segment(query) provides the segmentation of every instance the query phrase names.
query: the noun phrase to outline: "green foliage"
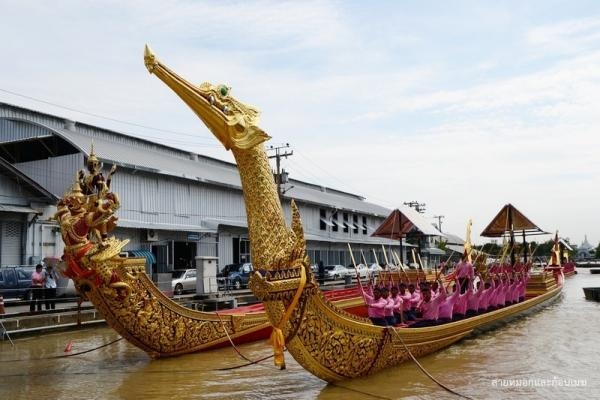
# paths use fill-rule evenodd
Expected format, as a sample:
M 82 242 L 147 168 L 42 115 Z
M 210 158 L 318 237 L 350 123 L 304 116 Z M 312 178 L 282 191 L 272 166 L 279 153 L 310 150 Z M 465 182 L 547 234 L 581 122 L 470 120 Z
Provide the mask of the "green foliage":
M 595 254 L 595 258 L 598 259 L 600 258 L 600 242 L 596 248 Z

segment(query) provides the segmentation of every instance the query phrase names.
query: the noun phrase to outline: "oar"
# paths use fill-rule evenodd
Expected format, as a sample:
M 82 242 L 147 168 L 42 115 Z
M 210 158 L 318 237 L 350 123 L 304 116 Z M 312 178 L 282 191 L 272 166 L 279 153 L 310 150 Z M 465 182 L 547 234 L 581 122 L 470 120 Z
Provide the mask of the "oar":
M 396 262 L 400 268 L 404 275 L 408 285 L 410 282 L 410 280 L 407 274 L 406 273 L 403 265 L 398 254 L 394 251 L 392 251 L 392 254 L 396 260 Z
M 452 250 L 452 252 L 446 260 L 446 261 L 442 263 L 442 267 L 439 272 L 439 273 L 436 274 L 436 281 L 439 280 L 440 277 L 442 273 L 443 273 L 447 266 L 447 264 L 455 252 L 455 250 Z
M 368 304 L 364 295 L 364 290 L 362 286 L 362 282 L 360 280 L 360 276 L 357 268 L 356 263 L 354 256 L 352 252 L 351 245 L 348 243 L 347 243 L 350 254 L 355 271 L 356 271 L 358 284 L 361 290 L 361 291 L 365 304 Z
M 373 275 L 370 270 L 368 266 L 368 263 L 364 254 L 363 250 L 361 249 L 360 251 L 361 257 L 363 261 L 367 267 L 367 275 L 369 282 L 371 286 L 374 284 L 373 279 Z
M 373 247 L 371 250 L 372 250 L 375 260 L 375 262 L 378 264 L 376 265 L 380 265 L 378 259 L 377 254 L 376 256 L 376 252 Z M 389 272 L 386 268 L 386 273 L 390 274 L 389 273 Z
M 382 245 L 382 249 L 384 256 L 386 264 L 386 266 L 390 267 L 389 259 L 388 261 L 387 253 L 383 244 Z M 391 272 L 391 270 L 388 276 L 388 286 L 390 285 L 390 281 L 393 285 L 393 278 Z
M 417 277 L 420 277 L 420 272 L 423 271 L 423 275 L 424 273 L 422 266 L 419 263 L 417 259 L 416 252 L 414 248 L 410 250 L 412 251 L 411 252 L 414 264 L 417 264 L 418 268 L 417 269 Z M 424 276 L 424 280 L 427 281 L 426 276 L 425 274 Z M 421 271 L 419 271 L 419 269 L 420 267 Z

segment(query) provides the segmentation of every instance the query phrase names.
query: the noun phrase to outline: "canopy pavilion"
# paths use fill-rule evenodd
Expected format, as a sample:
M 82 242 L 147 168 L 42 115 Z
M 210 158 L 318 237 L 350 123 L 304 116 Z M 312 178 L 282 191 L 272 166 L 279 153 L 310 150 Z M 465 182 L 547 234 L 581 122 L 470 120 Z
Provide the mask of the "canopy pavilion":
M 511 264 L 515 264 L 516 260 L 514 240 L 515 242 L 515 234 L 521 233 L 523 240 L 524 262 L 527 262 L 527 248 L 526 235 L 533 235 L 550 234 L 541 229 L 515 207 L 509 203 L 502 207 L 498 213 L 479 236 L 488 237 L 501 237 L 505 235 L 509 235 L 509 244 L 511 251 L 510 255 L 511 259 Z
M 422 215 L 410 208 L 406 207 L 401 207 L 393 210 L 388 216 L 370 236 L 377 237 L 400 241 L 400 252 L 401 262 L 404 263 L 404 256 L 402 238 L 417 238 L 429 236 L 435 236 L 444 237 L 445 235 L 425 219 Z M 421 252 L 420 239 L 419 242 L 419 253 Z

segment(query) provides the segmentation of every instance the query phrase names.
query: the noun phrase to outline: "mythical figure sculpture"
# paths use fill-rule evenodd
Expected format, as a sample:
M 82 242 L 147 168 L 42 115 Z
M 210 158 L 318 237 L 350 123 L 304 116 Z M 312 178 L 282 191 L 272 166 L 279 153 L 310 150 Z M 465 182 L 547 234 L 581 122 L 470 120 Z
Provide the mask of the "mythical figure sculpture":
M 92 148 L 87 163 L 87 173 L 83 170 L 78 173 L 71 188 L 57 204 L 57 211 L 54 217 L 60 225 L 61 235 L 65 245 L 63 257 L 65 265 L 63 272 L 73 280 L 80 293 L 94 304 L 104 317 L 108 324 L 133 344 L 155 357 L 165 357 L 200 351 L 229 343 L 229 339 L 236 341 L 269 333 L 270 329 L 264 312 L 229 314 L 220 314 L 195 311 L 181 306 L 170 299 L 156 287 L 146 274 L 146 258 L 123 258 L 118 255 L 129 240 L 119 240 L 108 235 L 116 227 L 118 220 L 116 213 L 120 205 L 119 196 L 110 190 L 110 180 L 116 169 L 114 165 L 105 181 L 100 168 L 100 163 Z

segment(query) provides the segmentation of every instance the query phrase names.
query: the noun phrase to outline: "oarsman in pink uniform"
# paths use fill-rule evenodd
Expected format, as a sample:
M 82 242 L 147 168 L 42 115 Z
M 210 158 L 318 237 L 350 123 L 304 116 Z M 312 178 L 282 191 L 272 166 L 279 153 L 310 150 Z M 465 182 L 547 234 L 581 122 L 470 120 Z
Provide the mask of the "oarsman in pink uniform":
M 387 300 L 381 297 L 381 292 L 379 288 L 373 288 L 373 297 L 361 287 L 362 292 L 368 307 L 368 315 L 374 325 L 383 326 L 387 325 L 385 318 L 385 308 L 387 305 Z
M 507 292 L 509 288 L 509 280 L 506 276 L 503 280 L 503 275 L 500 275 L 500 283 L 498 287 L 497 288 L 498 292 L 496 296 L 496 309 L 499 309 L 505 307 L 505 303 Z
M 410 306 L 412 313 L 416 315 L 416 309 L 419 303 L 421 302 L 422 298 L 422 292 L 416 290 L 415 285 L 411 284 L 408 285 L 408 290 L 411 295 L 410 302 Z
M 521 276 L 519 288 L 518 286 L 518 301 L 521 302 L 525 300 L 527 283 L 529 279 L 529 275 L 527 270 L 525 270 Z
M 430 286 L 432 297 L 436 297 L 439 294 L 440 286 L 443 286 L 438 283 L 438 281 L 433 281 Z
M 502 283 L 500 278 L 499 280 L 499 275 L 493 276 L 491 281 L 494 289 L 490 296 L 489 300 L 488 311 L 492 311 L 497 309 L 497 300 L 500 290 L 501 292 Z
M 422 294 L 423 298 L 418 307 L 420 309 L 423 319 L 410 326 L 415 328 L 422 327 L 431 326 L 437 324 L 437 321 L 439 313 L 439 308 L 440 304 L 446 300 L 446 296 L 445 292 L 441 293 L 436 297 L 432 299 L 430 288 L 428 287 L 423 287 Z
M 501 307 L 500 304 L 500 299 L 504 291 L 504 283 L 502 279 L 502 273 L 498 274 L 500 275 L 497 275 L 495 279 L 494 279 L 496 284 L 495 293 L 494 299 L 490 301 L 490 305 L 494 305 L 494 309 L 497 309 L 503 307 L 503 301 Z
M 466 292 L 459 295 L 459 296 L 453 307 L 453 321 L 461 320 L 465 318 L 469 299 L 474 296 L 473 288 L 473 284 L 474 280 L 472 279 Z
M 399 290 L 397 286 L 392 286 L 391 291 L 391 296 L 390 296 L 394 302 L 393 307 L 393 313 L 395 321 L 395 324 L 401 323 L 403 321 L 402 317 L 403 307 L 403 300 L 399 293 Z
M 386 304 L 384 308 L 384 317 L 387 325 L 391 326 L 395 325 L 395 318 L 393 312 L 394 304 L 394 300 L 389 296 L 389 288 L 385 287 L 381 289 L 381 297 L 386 300 Z
M 451 322 L 453 317 L 453 309 L 460 296 L 460 288 L 459 283 L 457 278 L 454 286 L 454 290 L 452 294 L 448 296 L 445 287 L 442 285 L 440 285 L 440 295 L 446 296 L 446 299 L 439 305 L 438 314 L 438 323 L 444 323 Z
M 516 279 L 516 275 L 513 276 L 513 277 L 509 279 L 509 284 L 505 300 L 505 305 L 507 306 L 515 304 L 518 302 L 518 280 Z
M 474 269 L 473 265 L 469 262 L 464 260 L 458 264 L 456 272 L 456 276 L 459 280 L 460 284 L 460 292 L 465 293 L 474 277 Z
M 402 300 L 402 306 L 403 318 L 405 322 L 415 320 L 416 316 L 412 310 L 412 303 L 411 305 L 412 294 L 406 290 L 406 285 L 402 282 L 399 289 L 399 295 Z
M 471 288 L 471 293 L 468 297 L 467 302 L 467 309 L 465 315 L 467 318 L 473 316 L 477 314 L 479 309 L 480 301 L 484 292 L 484 282 L 481 276 L 477 274 L 480 279 L 477 283 L 477 288 L 473 288 L 473 284 Z
M 495 287 L 495 283 L 492 277 L 489 282 L 485 282 L 484 285 L 483 293 L 481 294 L 478 312 L 480 313 L 484 313 L 488 311 L 491 298 L 494 296 Z

